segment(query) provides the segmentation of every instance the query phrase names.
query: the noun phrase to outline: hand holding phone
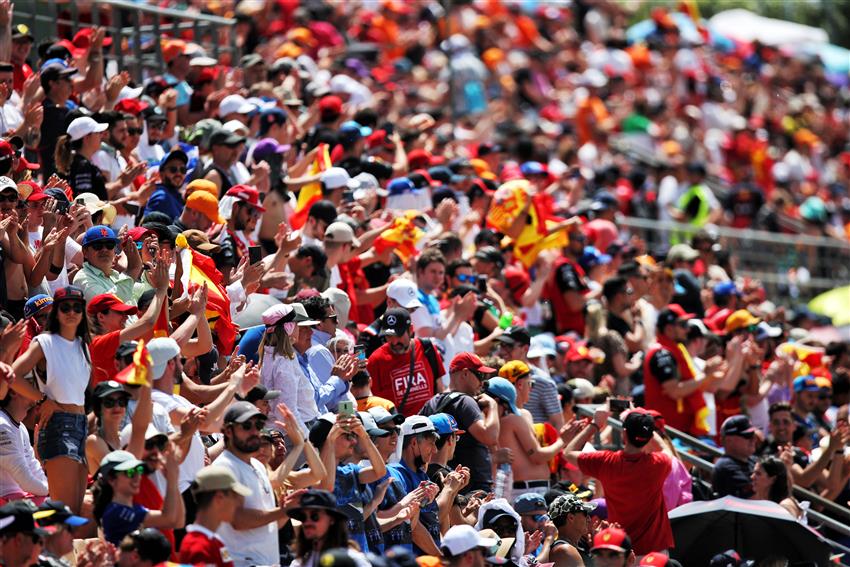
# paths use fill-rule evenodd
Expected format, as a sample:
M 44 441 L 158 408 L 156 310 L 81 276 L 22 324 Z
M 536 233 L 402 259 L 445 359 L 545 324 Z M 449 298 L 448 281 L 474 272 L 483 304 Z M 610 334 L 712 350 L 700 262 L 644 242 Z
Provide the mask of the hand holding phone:
M 249 264 L 252 265 L 256 264 L 262 261 L 262 247 L 258 245 L 254 246 L 248 246 L 249 260 Z
M 341 417 L 353 417 L 355 412 L 354 405 L 352 401 L 344 400 L 339 402 L 338 407 L 338 415 Z

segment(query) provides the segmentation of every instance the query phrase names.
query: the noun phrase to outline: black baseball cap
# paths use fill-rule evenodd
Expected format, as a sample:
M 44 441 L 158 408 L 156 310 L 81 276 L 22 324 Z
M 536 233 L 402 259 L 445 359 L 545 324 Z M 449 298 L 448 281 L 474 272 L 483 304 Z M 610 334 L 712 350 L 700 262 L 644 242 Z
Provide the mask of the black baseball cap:
M 409 331 L 411 323 L 407 310 L 400 308 L 393 308 L 386 311 L 382 319 L 380 336 L 399 336 Z
M 158 530 L 154 528 L 145 528 L 131 533 L 129 537 L 132 539 L 136 553 L 142 561 L 150 561 L 152 564 L 157 565 L 168 560 L 171 554 L 171 545 L 168 539 Z
M 644 411 L 637 409 L 629 412 L 623 421 L 623 427 L 629 441 L 634 445 L 641 447 L 648 443 L 652 437 L 655 430 L 655 421 L 653 416 Z
M 38 511 L 34 504 L 28 500 L 17 500 L 0 507 L 0 535 L 23 533 L 32 533 L 41 537 L 49 536 L 49 531 L 43 529 L 37 524 L 33 514 Z
M 278 390 L 270 390 L 262 385 L 257 385 L 252 388 L 245 396 L 243 399 L 248 402 L 253 403 L 260 400 L 273 400 L 278 398 L 282 393 Z
M 125 341 L 120 344 L 116 350 L 115 358 L 122 359 L 126 357 L 134 354 L 137 349 L 138 343 L 135 341 Z
M 267 416 L 260 412 L 255 405 L 247 401 L 239 401 L 230 405 L 227 409 L 224 416 L 224 423 L 242 423 L 254 417 L 260 417 L 267 420 Z
M 474 256 L 476 259 L 495 264 L 500 267 L 504 265 L 504 259 L 500 250 L 491 246 L 484 246 L 477 250 Z
M 308 218 L 311 217 L 324 221 L 326 225 L 330 225 L 337 220 L 338 212 L 336 208 L 332 202 L 328 200 L 319 200 L 311 205 L 308 214 Z
M 743 415 L 736 415 L 726 419 L 721 426 L 721 432 L 723 436 L 730 436 L 728 435 L 749 437 L 753 436 L 756 430 L 747 416 Z
M 514 345 L 518 344 L 525 345 L 530 345 L 530 335 L 527 329 L 521 326 L 510 326 L 503 333 L 496 338 L 497 341 L 510 345 Z
M 245 142 L 245 138 L 236 134 L 223 129 L 219 129 L 210 136 L 209 146 L 212 147 L 216 145 L 236 146 L 241 143 Z

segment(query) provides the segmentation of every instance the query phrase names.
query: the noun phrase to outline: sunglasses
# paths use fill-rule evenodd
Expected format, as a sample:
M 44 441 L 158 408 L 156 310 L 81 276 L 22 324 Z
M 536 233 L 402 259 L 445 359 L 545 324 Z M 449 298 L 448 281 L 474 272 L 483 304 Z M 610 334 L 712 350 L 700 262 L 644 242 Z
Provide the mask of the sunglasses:
M 167 173 L 177 173 L 184 174 L 188 171 L 186 167 L 169 167 L 165 169 Z
M 331 320 L 334 324 L 338 323 L 338 316 L 336 315 L 332 315 L 324 317 L 323 316 L 323 320 Z
M 265 424 L 265 420 L 255 419 L 257 420 L 250 420 L 239 424 L 244 431 L 250 431 L 254 430 L 258 431 L 262 430 Z
M 145 472 L 145 468 L 144 465 L 139 465 L 131 469 L 124 471 L 119 471 L 120 474 L 124 474 L 127 478 L 131 479 L 138 476 L 142 476 Z
M 142 128 L 129 128 L 127 129 L 128 135 L 140 135 L 144 132 Z
M 82 313 L 84 309 L 83 304 L 79 302 L 75 302 L 71 303 L 63 303 L 59 305 L 59 310 L 63 313 L 71 313 L 72 311 L 75 313 Z
M 455 276 L 459 282 L 472 284 L 476 283 L 477 279 L 476 275 L 459 274 Z
M 167 439 L 160 437 L 156 437 L 146 441 L 144 447 L 145 445 L 145 450 L 150 451 L 156 449 L 162 452 L 165 448 L 167 444 Z
M 117 243 L 113 241 L 106 241 L 104 242 L 97 242 L 87 245 L 92 249 L 96 251 L 100 251 L 104 249 L 111 250 L 115 249 Z
M 124 396 L 117 397 L 109 397 L 102 400 L 101 404 L 103 408 L 111 409 L 117 406 L 124 408 L 126 408 L 128 404 L 128 399 Z
M 14 203 L 18 201 L 18 196 L 15 194 L 0 194 L 0 202 L 7 202 Z
M 322 512 L 317 511 L 304 512 L 304 520 L 307 521 L 318 522 L 322 516 Z
M 393 427 L 391 428 L 383 428 L 384 430 L 389 432 L 390 434 L 399 435 L 400 433 L 400 428 L 398 427 Z

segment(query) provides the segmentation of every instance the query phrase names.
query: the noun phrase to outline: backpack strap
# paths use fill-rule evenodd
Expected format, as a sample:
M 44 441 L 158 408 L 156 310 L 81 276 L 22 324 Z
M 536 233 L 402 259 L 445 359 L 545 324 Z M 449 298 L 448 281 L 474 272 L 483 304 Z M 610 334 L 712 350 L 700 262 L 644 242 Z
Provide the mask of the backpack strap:
M 442 378 L 442 374 L 439 370 L 439 364 L 437 358 L 436 349 L 431 339 L 429 338 L 421 338 L 420 340 L 423 350 L 423 352 L 428 362 L 432 372 L 436 387 L 436 381 Z

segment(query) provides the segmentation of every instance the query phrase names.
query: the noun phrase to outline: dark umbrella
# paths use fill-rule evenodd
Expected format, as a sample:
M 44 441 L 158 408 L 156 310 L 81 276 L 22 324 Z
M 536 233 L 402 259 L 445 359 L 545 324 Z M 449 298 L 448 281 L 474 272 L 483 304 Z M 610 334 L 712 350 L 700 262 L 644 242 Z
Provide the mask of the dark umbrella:
M 788 511 L 778 504 L 765 500 L 756 501 L 725 497 L 717 500 L 692 502 L 679 507 L 669 513 L 675 542 L 672 556 L 684 565 L 696 567 L 707 566 L 713 556 L 729 549 L 735 549 L 743 558 L 758 560 L 771 556 L 780 556 L 792 561 L 807 561 L 822 566 L 829 565 L 830 547 L 818 533 L 797 521 Z

